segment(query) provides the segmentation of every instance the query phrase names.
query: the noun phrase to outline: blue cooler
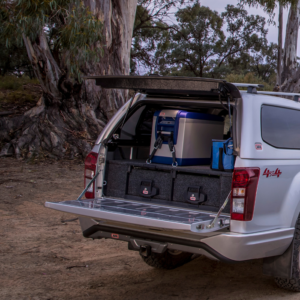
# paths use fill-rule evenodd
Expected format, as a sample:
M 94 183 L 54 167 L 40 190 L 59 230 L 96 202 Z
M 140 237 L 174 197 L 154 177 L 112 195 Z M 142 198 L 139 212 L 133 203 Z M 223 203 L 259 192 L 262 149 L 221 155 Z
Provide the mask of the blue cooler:
M 223 139 L 224 122 L 224 118 L 214 115 L 200 113 L 188 112 L 180 110 L 162 110 L 155 112 L 153 119 L 152 134 L 151 140 L 150 155 L 153 151 L 155 143 L 157 148 L 155 154 L 151 159 L 152 163 L 166 164 L 175 166 L 172 155 L 176 156 L 176 165 L 180 166 L 193 165 L 210 165 L 211 161 L 211 144 L 213 139 Z M 174 146 L 175 151 L 174 155 L 171 151 L 170 140 Z M 156 145 L 160 136 L 161 142 L 159 146 Z M 147 163 L 151 163 L 149 159 Z

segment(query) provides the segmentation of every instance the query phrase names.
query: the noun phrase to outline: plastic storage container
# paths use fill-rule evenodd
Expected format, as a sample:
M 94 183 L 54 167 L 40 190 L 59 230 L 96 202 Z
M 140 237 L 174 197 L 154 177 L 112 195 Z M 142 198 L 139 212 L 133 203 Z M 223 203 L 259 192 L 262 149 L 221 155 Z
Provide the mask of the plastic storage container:
M 163 142 L 160 149 L 159 147 L 152 159 L 152 163 L 168 164 L 172 165 L 173 161 L 172 154 L 168 142 L 171 138 L 174 144 L 176 160 L 178 166 L 191 165 L 210 165 L 211 161 L 211 147 L 213 139 L 223 139 L 224 119 L 221 117 L 213 115 L 201 113 L 188 112 L 180 110 L 162 110 L 155 112 L 153 120 L 150 155 L 154 149 L 154 145 L 159 136 L 163 137 Z

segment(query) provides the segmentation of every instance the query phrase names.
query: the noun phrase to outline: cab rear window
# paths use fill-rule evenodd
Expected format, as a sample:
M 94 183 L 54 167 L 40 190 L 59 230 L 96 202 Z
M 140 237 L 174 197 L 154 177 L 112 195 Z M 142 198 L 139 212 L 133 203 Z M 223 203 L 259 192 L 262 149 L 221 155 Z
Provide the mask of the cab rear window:
M 291 109 L 275 106 L 266 105 L 262 105 L 261 114 L 261 125 L 262 139 L 267 143 L 274 147 L 278 148 L 287 149 L 300 149 L 300 110 Z

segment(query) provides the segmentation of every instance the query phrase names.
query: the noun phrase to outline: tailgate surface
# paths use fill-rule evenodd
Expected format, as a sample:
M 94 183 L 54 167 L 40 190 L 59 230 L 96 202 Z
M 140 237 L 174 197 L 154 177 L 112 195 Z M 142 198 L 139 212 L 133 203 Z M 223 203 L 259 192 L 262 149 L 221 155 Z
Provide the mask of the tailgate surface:
M 153 227 L 178 230 L 188 230 L 201 233 L 214 231 L 220 229 L 217 220 L 215 228 L 207 229 L 206 226 L 210 224 L 215 217 L 214 213 L 204 211 L 170 207 L 166 205 L 154 205 L 135 201 L 106 198 L 100 198 L 102 199 L 74 200 L 55 203 L 46 201 L 45 206 L 57 210 L 95 218 L 99 219 L 115 221 Z M 223 227 L 229 226 L 230 215 L 223 214 L 218 218 L 222 220 Z M 202 230 L 198 228 L 202 226 Z

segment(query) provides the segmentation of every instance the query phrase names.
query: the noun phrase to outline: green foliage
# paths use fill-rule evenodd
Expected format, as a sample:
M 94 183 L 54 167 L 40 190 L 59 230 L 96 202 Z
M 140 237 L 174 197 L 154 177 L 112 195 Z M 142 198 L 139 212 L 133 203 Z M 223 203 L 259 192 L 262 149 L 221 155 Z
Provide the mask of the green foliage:
M 82 1 L 76 0 L 0 0 L 0 41 L 8 47 L 12 46 L 16 43 L 21 46 L 24 36 L 28 36 L 31 41 L 35 41 L 43 30 L 47 37 L 47 41 L 51 51 L 58 63 L 72 74 L 76 76 L 80 75 L 80 69 L 86 60 L 94 59 L 96 63 L 99 54 L 94 50 L 95 42 L 101 42 L 102 22 L 92 14 Z
M 252 57 L 251 55 L 251 62 L 249 65 L 251 73 L 252 72 L 256 73 L 258 77 L 262 78 L 264 81 L 268 81 L 271 78 L 275 78 L 276 76 L 277 61 L 278 53 L 278 48 L 277 44 L 271 43 L 270 44 L 262 48 L 261 51 L 257 51 Z M 275 87 L 276 82 L 275 80 L 274 85 Z
M 171 66 L 176 66 L 184 71 L 188 71 L 194 74 L 194 76 L 203 76 L 206 63 L 210 57 L 214 56 L 218 51 L 225 40 L 225 36 L 222 30 L 223 21 L 216 11 L 211 11 L 208 7 L 200 6 L 198 3 L 193 6 L 178 10 L 176 14 L 178 25 L 173 27 L 175 28 L 170 31 L 170 34 L 165 43 L 160 43 L 156 55 L 161 65 L 168 69 L 168 63 Z
M 138 66 L 151 66 L 152 62 L 152 58 L 151 53 L 156 49 L 156 45 L 155 41 L 158 41 L 164 33 L 164 28 L 168 29 L 168 25 L 158 20 L 155 21 L 151 20 L 150 12 L 145 8 L 141 5 L 137 6 L 134 28 L 131 52 L 131 74 L 137 71 Z
M 240 7 L 244 8 L 245 6 L 256 7 L 256 8 L 261 7 L 269 16 L 270 17 L 268 21 L 271 24 L 276 25 L 276 22 L 274 21 L 275 11 L 276 7 L 277 9 L 278 4 L 282 5 L 283 7 L 287 7 L 291 5 L 295 6 L 298 2 L 298 0 L 239 0 L 239 3 Z
M 150 0 L 140 0 L 137 8 L 131 55 L 131 73 L 138 73 L 138 69 L 146 70 L 150 73 L 159 73 L 163 75 L 184 76 L 201 76 L 219 78 L 224 78 L 231 73 L 244 75 L 251 72 L 265 81 L 267 81 L 275 74 L 277 49 L 277 44 L 267 44 L 265 27 L 266 23 L 265 19 L 259 16 L 248 15 L 247 11 L 240 6 L 228 5 L 225 11 L 220 15 L 206 7 L 201 6 L 197 1 L 190 1 L 196 4 L 178 10 L 176 14 L 178 25 L 171 25 L 168 21 L 168 14 L 163 8 L 163 4 L 179 6 L 182 1 L 157 1 L 156 6 L 150 6 Z
M 23 39 L 22 34 L 24 34 L 32 40 L 34 40 L 44 28 L 44 26 L 51 25 L 55 19 L 60 13 L 64 16 L 64 10 L 66 10 L 70 4 L 70 1 L 66 0 L 48 0 L 44 1 L 32 0 L 0 0 L 0 4 L 1 38 L 4 38 L 7 46 L 11 45 L 12 41 L 16 40 L 21 45 Z
M 225 78 L 226 81 L 233 83 L 253 83 L 258 84 L 256 83 L 263 84 L 264 86 L 263 90 L 270 91 L 272 91 L 276 83 L 276 76 L 273 76 L 270 81 L 266 82 L 267 81 L 263 81 L 263 79 L 257 76 L 253 73 L 248 73 L 244 75 L 242 74 L 236 74 L 232 73 L 234 74 L 228 74 Z
M 26 50 L 27 49 L 23 46 L 19 46 L 15 44 L 11 45 L 12 46 L 8 48 L 5 44 L 0 44 L 0 75 L 4 76 L 4 75 L 8 74 L 13 75 L 11 74 L 16 74 L 20 76 L 25 73 L 29 75 L 31 77 L 33 77 L 33 72 Z
M 286 7 L 287 6 L 290 4 L 292 5 L 296 5 L 298 1 L 299 0 L 240 0 L 240 4 L 244 6 L 244 5 L 248 5 L 254 7 L 258 7 L 259 5 L 265 9 L 263 10 L 270 14 L 272 14 L 277 6 L 277 2 L 278 3 Z
M 154 53 L 157 47 L 157 43 L 168 35 L 168 30 L 170 29 L 170 25 L 165 21 L 169 19 L 172 8 L 179 7 L 184 4 L 194 2 L 197 0 L 138 0 L 138 5 L 137 5 L 135 22 L 133 32 L 133 36 L 131 52 L 131 74 L 137 73 L 139 68 L 146 68 L 150 69 L 150 74 L 155 68 L 155 60 Z
M 61 49 L 65 50 L 64 60 L 71 73 L 76 74 L 80 74 L 80 67 L 87 61 L 91 60 L 95 63 L 99 61 L 99 53 L 94 50 L 95 43 L 100 42 L 102 38 L 102 25 L 101 21 L 95 18 L 89 10 L 84 6 L 83 2 L 75 1 L 70 10 L 68 15 L 65 19 L 65 22 L 58 31 L 58 36 L 53 40 L 54 45 L 59 44 Z M 57 31 L 57 27 L 52 27 L 52 32 L 51 36 L 55 35 Z
M 263 81 L 268 82 L 272 85 L 273 81 L 270 79 L 276 77 L 277 57 L 277 44 L 272 43 L 264 46 L 259 51 L 251 53 L 243 52 L 238 55 L 233 56 L 229 56 L 221 66 L 216 68 L 216 61 L 212 60 L 209 64 L 211 68 L 211 76 L 218 78 L 224 78 L 230 74 L 238 74 L 242 77 L 249 73 L 253 73 L 256 77 Z
M 226 5 L 226 11 L 221 14 L 222 19 L 226 22 L 227 26 L 227 32 L 229 36 L 226 40 L 223 46 L 222 51 L 223 59 L 230 55 L 234 55 L 241 52 L 245 50 L 247 51 L 252 50 L 256 52 L 260 50 L 262 46 L 266 43 L 266 39 L 267 29 L 265 29 L 266 22 L 264 18 L 257 15 L 248 15 L 247 11 L 238 7 L 234 7 L 233 5 Z
M 168 75 L 177 75 L 224 78 L 227 74 L 240 70 L 235 69 L 239 66 L 238 61 L 243 61 L 244 69 L 243 73 L 252 71 L 249 62 L 254 63 L 254 57 L 259 54 L 266 52 L 267 46 L 265 23 L 265 19 L 259 16 L 248 15 L 247 11 L 239 7 L 235 7 L 232 5 L 227 5 L 226 10 L 220 16 L 218 13 L 196 3 L 195 5 L 178 10 L 176 14 L 178 25 L 174 26 L 170 30 L 168 35 L 158 43 L 158 47 L 155 55 L 158 62 L 157 68 L 161 74 Z M 223 27 L 225 21 L 227 25 L 227 35 L 224 34 Z M 257 64 L 262 65 L 265 61 L 257 59 Z

